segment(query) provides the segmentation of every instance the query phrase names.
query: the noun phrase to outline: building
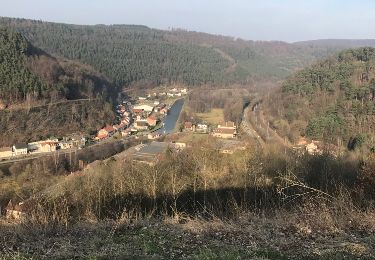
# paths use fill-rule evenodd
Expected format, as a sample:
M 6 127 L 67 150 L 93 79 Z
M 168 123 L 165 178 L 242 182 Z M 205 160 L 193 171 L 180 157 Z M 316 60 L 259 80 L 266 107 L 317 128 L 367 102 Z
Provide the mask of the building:
M 9 158 L 13 156 L 13 152 L 12 147 L 3 147 L 1 148 L 0 149 L 0 159 Z
M 28 147 L 28 151 L 31 153 L 40 153 L 53 152 L 57 150 L 57 148 L 61 148 L 60 143 L 58 140 L 59 139 L 49 139 L 45 140 L 35 142 L 32 142 L 27 144 Z
M 208 125 L 206 124 L 197 124 L 196 129 L 197 132 L 207 133 L 208 131 Z
M 149 126 L 156 126 L 157 122 L 157 118 L 154 117 L 154 116 L 150 116 L 147 118 L 147 122 Z
M 167 115 L 168 113 L 168 109 L 166 106 L 164 107 L 161 109 L 160 108 L 160 113 L 164 115 Z
M 97 136 L 98 139 L 103 139 L 107 138 L 111 136 L 115 133 L 115 129 L 111 126 L 106 126 L 106 127 L 99 130 Z
M 148 130 L 148 125 L 147 120 L 143 119 L 139 119 L 141 120 L 136 120 L 134 124 L 134 128 L 137 130 Z
M 149 105 L 144 104 L 142 105 L 138 105 L 133 107 L 133 112 L 134 110 L 139 111 L 152 112 L 154 107 Z
M 218 128 L 214 130 L 213 135 L 214 136 L 219 138 L 223 138 L 228 139 L 235 138 L 237 133 L 235 124 L 233 123 L 235 122 L 225 122 L 225 124 L 223 125 L 218 125 Z
M 59 149 L 64 150 L 68 149 L 72 149 L 73 147 L 73 142 L 69 141 L 65 141 L 63 140 L 61 141 L 60 141 L 58 145 Z
M 193 123 L 188 121 L 184 123 L 184 131 L 193 131 Z
M 28 145 L 25 143 L 19 143 L 14 145 L 13 146 L 13 152 L 15 156 L 24 155 L 26 155 L 28 151 Z

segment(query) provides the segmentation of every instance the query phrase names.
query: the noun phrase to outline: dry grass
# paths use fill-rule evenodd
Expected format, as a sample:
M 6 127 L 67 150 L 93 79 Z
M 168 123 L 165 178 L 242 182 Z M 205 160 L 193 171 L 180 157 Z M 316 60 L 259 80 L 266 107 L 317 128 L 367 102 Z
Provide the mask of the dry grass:
M 341 212 L 326 206 L 310 206 L 290 211 L 279 211 L 268 214 L 257 214 L 248 211 L 238 214 L 237 218 L 227 220 L 219 219 L 214 216 L 210 219 L 196 218 L 186 218 L 183 214 L 176 218 L 167 217 L 163 219 L 147 218 L 132 220 L 125 217 L 117 221 L 85 222 L 80 222 L 68 227 L 44 226 L 25 224 L 13 224 L 5 222 L 0 222 L 0 255 L 6 258 L 57 258 L 88 258 L 95 259 L 103 257 L 128 258 L 141 257 L 153 257 L 157 259 L 178 259 L 182 258 L 195 259 L 325 259 L 361 258 L 373 259 L 375 255 L 375 212 L 365 212 L 353 211 Z
M 215 109 L 211 109 L 211 111 L 207 113 L 197 113 L 196 115 L 201 119 L 204 121 L 208 122 L 210 124 L 215 125 L 220 124 L 224 122 L 224 116 L 223 109 L 213 108 Z

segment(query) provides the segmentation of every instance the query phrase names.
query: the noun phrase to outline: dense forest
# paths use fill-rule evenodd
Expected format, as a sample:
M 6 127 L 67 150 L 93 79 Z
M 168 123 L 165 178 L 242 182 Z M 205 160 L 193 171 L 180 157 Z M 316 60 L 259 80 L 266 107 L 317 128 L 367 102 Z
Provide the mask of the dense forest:
M 237 83 L 247 84 L 267 80 L 279 80 L 310 64 L 319 58 L 324 57 L 344 48 L 353 43 L 327 44 L 316 44 L 312 42 L 291 44 L 282 42 L 247 41 L 230 37 L 220 36 L 182 30 L 175 30 L 167 31 L 152 29 L 145 26 L 127 25 L 105 25 L 85 26 L 54 23 L 22 19 L 0 18 L 0 25 L 17 29 L 34 45 L 52 54 L 89 64 L 119 85 L 126 86 L 136 82 L 142 82 L 155 84 L 179 82 L 191 85 L 213 84 L 218 85 Z
M 118 95 L 118 88 L 108 80 L 89 66 L 64 59 L 53 57 L 30 44 L 21 34 L 10 29 L 0 28 L 0 129 L 2 133 L 0 140 L 0 146 L 13 144 L 17 142 L 36 140 L 50 136 L 60 136 L 74 132 L 89 132 L 94 131 L 105 123 L 115 119 L 111 104 Z
M 3 103 L 13 103 L 34 100 L 47 100 L 52 102 L 62 98 L 67 99 L 94 98 L 98 95 L 108 98 L 112 97 L 116 97 L 118 91 L 115 85 L 111 83 L 88 66 L 67 60 L 61 59 L 56 59 L 43 51 L 31 45 L 21 34 L 14 31 L 12 29 L 0 28 L 0 98 Z
M 299 72 L 287 79 L 283 84 L 281 92 L 274 95 L 268 103 L 273 109 L 272 115 L 282 116 L 283 120 L 274 120 L 275 127 L 282 131 L 282 127 L 285 133 L 289 132 L 291 139 L 304 135 L 314 139 L 326 140 L 336 144 L 339 139 L 353 149 L 365 143 L 370 147 L 374 147 L 375 97 L 375 74 L 374 70 L 375 60 L 375 49 L 369 47 L 343 51 L 340 53 Z

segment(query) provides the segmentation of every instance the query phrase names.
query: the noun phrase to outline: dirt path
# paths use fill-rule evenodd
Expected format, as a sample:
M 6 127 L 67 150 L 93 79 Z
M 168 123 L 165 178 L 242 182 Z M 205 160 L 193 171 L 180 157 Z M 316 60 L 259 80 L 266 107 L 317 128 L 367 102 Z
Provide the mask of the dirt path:
M 228 68 L 227 68 L 225 72 L 227 73 L 231 73 L 234 72 L 237 66 L 237 63 L 235 59 L 228 54 L 226 53 L 222 50 L 218 48 L 214 48 L 215 51 L 221 55 L 224 59 L 228 60 L 230 64 Z

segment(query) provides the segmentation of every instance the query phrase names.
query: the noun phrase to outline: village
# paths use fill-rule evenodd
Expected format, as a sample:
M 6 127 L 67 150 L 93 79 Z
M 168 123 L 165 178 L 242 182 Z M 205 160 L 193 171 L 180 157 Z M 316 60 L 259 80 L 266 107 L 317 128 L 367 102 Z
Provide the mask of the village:
M 44 140 L 35 141 L 28 143 L 17 143 L 10 147 L 4 147 L 0 148 L 0 160 L 8 160 L 25 157 L 37 154 L 52 153 L 61 150 L 67 150 L 80 149 L 95 144 L 112 140 L 124 139 L 132 137 L 136 138 L 145 137 L 150 140 L 156 140 L 167 133 L 162 131 L 165 119 L 175 101 L 183 98 L 188 94 L 188 90 L 185 86 L 184 88 L 172 88 L 167 90 L 153 89 L 141 96 L 137 95 L 130 96 L 123 98 L 119 104 L 115 106 L 116 118 L 115 124 L 105 126 L 98 130 L 95 136 L 90 136 L 80 133 L 73 134 L 59 138 L 51 137 Z M 236 141 L 238 134 L 238 130 L 235 122 L 224 122 L 217 124 L 208 123 L 198 118 L 191 118 L 185 121 L 173 122 L 176 125 L 175 132 L 179 132 L 195 134 L 209 134 L 216 138 L 228 140 L 221 142 L 223 147 L 223 153 L 231 153 L 235 150 L 244 148 L 240 141 Z M 314 143 L 310 144 L 304 143 L 300 146 L 304 147 L 307 152 L 311 154 L 317 153 L 317 148 Z
M 158 137 L 162 134 L 151 133 L 161 128 L 163 119 L 168 113 L 172 104 L 170 104 L 188 93 L 187 88 L 173 88 L 166 92 L 156 92 L 150 93 L 145 97 L 141 96 L 130 98 L 124 98 L 115 108 L 116 112 L 117 122 L 112 125 L 107 125 L 97 131 L 96 136 L 90 136 L 80 133 L 74 134 L 60 138 L 53 137 L 43 140 L 35 141 L 28 143 L 17 143 L 10 147 L 0 147 L 0 160 L 7 160 L 36 154 L 49 153 L 55 152 L 59 150 L 80 149 L 93 144 L 107 140 L 112 137 L 115 138 L 125 138 L 134 135 L 136 138 L 140 135 L 148 135 L 148 138 L 153 139 Z M 166 100 L 167 97 L 167 102 L 161 102 L 161 100 Z

